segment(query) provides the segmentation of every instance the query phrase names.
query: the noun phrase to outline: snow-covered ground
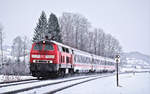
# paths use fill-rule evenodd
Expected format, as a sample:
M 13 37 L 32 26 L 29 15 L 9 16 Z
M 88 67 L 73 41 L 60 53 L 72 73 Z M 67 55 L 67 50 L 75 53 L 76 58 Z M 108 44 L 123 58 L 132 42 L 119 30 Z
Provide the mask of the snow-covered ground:
M 55 94 L 150 94 L 150 73 L 138 73 L 132 74 L 134 73 L 130 73 L 126 74 L 120 74 L 119 77 L 119 81 L 120 87 L 117 87 L 116 84 L 116 76 L 112 76 L 96 79 L 98 80 L 94 80 L 71 87 L 58 92 Z M 34 86 L 51 83 L 57 82 L 70 79 L 79 78 L 81 77 L 70 77 L 72 78 L 57 79 L 45 80 L 34 83 L 31 83 L 19 85 L 7 87 L 4 87 L 0 88 L 1 93 L 3 92 L 20 89 L 23 88 L 28 88 Z M 45 92 L 50 92 L 48 91 L 54 90 L 58 88 L 63 87 L 77 82 L 79 81 L 69 81 L 71 82 L 60 83 L 60 86 L 59 84 L 55 85 L 46 86 L 42 87 L 27 91 L 28 92 L 21 92 L 25 94 L 28 93 L 32 94 L 34 93 L 41 94 Z M 25 76 L 20 78 L 25 79 L 30 78 L 30 76 L 29 76 Z M 81 79 L 79 82 L 82 81 Z M 80 76 L 83 77 L 85 76 Z M 89 79 L 88 77 L 87 79 Z
M 123 74 L 119 76 L 119 81 L 120 87 L 116 87 L 116 77 L 114 76 L 102 78 L 92 81 L 82 84 L 72 87 L 56 93 L 57 94 L 150 94 L 150 73 L 136 73 L 135 75 L 131 73 L 129 74 Z
M 0 75 L 0 82 L 4 82 L 15 81 L 23 80 L 32 79 L 37 79 L 35 77 L 31 76 L 22 76 L 8 75 Z
M 61 83 L 59 84 L 62 84 L 58 86 L 62 86 L 70 84 L 75 83 L 76 83 L 76 82 L 84 80 L 84 79 L 79 80 L 75 81 L 75 80 L 71 82 L 72 81 L 67 82 L 66 80 L 78 79 L 79 78 L 91 79 L 93 77 L 94 79 L 95 75 L 92 76 L 92 75 L 89 76 L 78 76 L 66 78 L 57 79 L 43 80 L 33 83 L 22 84 L 18 85 L 14 85 L 7 87 L 3 87 L 3 84 L 2 87 L 0 89 L 0 94 L 6 92 L 8 92 L 21 89 L 34 87 L 37 86 L 41 85 L 50 84 L 62 81 L 66 81 L 66 83 L 65 84 Z M 36 92 L 36 94 L 41 94 L 45 92 L 49 92 L 49 90 L 53 90 L 57 88 L 58 84 L 54 86 L 51 85 L 38 88 L 24 92 L 22 93 L 25 94 L 29 94 L 30 93 L 31 94 Z M 89 78 L 84 78 L 86 77 L 91 77 Z M 101 76 L 100 74 L 99 76 Z

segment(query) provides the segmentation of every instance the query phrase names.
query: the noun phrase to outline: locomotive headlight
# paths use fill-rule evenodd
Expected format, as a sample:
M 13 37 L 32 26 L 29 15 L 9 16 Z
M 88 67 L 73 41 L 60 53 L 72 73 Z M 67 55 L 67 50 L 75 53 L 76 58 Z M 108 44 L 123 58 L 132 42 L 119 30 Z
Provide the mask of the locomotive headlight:
M 49 63 L 53 63 L 54 62 L 50 60 Z
M 45 58 L 55 58 L 55 56 L 53 55 L 46 55 Z
M 40 58 L 40 55 L 32 55 L 32 58 Z
M 35 61 L 37 60 L 33 60 L 33 63 L 37 62 Z

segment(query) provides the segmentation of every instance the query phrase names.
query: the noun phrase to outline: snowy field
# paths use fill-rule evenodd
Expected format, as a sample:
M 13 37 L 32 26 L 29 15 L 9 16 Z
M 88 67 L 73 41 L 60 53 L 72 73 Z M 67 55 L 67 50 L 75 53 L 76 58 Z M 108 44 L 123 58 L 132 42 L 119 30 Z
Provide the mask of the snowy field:
M 125 74 L 119 75 L 119 81 L 120 87 L 116 87 L 116 76 L 106 77 L 107 78 L 102 78 L 92 81 L 75 86 L 64 90 L 56 93 L 57 94 L 150 94 L 150 73 L 136 73 L 135 75 L 131 73 L 129 74 Z
M 77 85 L 74 86 L 63 90 L 55 93 L 58 94 L 150 94 L 150 73 L 138 73 L 132 74 L 134 73 L 130 73 L 128 74 L 120 74 L 119 77 L 119 83 L 120 87 L 117 87 L 116 84 L 116 76 L 112 76 L 101 78 Z M 45 84 L 57 82 L 65 80 L 77 78 L 83 77 L 85 76 L 79 76 L 75 77 L 61 79 L 57 79 L 45 80 L 34 83 L 31 83 L 19 85 L 13 86 L 13 85 L 9 87 L 4 87 L 0 88 L 1 93 L 3 92 L 17 90 L 23 88 L 27 88 Z M 79 82 L 80 82 L 85 79 L 80 79 L 82 80 L 71 81 L 63 83 L 51 85 L 41 87 L 26 91 L 27 92 L 20 92 L 20 94 L 42 94 L 46 92 L 52 91 L 58 88 L 59 88 L 72 84 Z M 19 78 L 22 79 L 30 79 L 33 77 L 27 76 L 23 76 Z M 90 78 L 85 78 L 88 79 L 92 79 Z M 1 78 L 2 80 L 2 76 L 0 76 Z

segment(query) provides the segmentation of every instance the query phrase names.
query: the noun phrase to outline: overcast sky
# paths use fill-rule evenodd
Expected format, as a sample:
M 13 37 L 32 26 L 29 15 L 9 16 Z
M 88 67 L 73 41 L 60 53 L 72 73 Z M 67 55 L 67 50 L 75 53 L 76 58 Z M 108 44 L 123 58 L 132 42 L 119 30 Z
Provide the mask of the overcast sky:
M 105 31 L 104 32 L 112 34 L 115 37 L 119 40 L 125 52 L 136 51 L 137 51 L 150 55 L 150 0 L 0 0 L 0 23 L 4 26 L 4 30 L 3 31 L 5 34 L 5 43 L 9 43 L 10 44 L 14 38 L 18 35 L 22 35 L 20 36 L 26 35 L 29 37 L 33 36 L 34 29 L 35 27 L 42 10 L 46 12 L 48 18 L 51 11 L 59 17 L 64 12 L 68 12 L 77 13 L 81 14 L 87 18 L 91 23 L 93 27 L 97 27 L 101 28 Z

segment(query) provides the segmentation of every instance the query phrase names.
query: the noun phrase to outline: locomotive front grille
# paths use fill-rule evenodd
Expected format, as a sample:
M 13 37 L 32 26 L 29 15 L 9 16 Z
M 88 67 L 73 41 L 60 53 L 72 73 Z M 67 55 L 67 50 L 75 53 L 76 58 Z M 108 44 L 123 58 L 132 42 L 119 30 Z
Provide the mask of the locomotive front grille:
M 33 60 L 33 63 L 53 63 L 53 61 L 51 60 Z

